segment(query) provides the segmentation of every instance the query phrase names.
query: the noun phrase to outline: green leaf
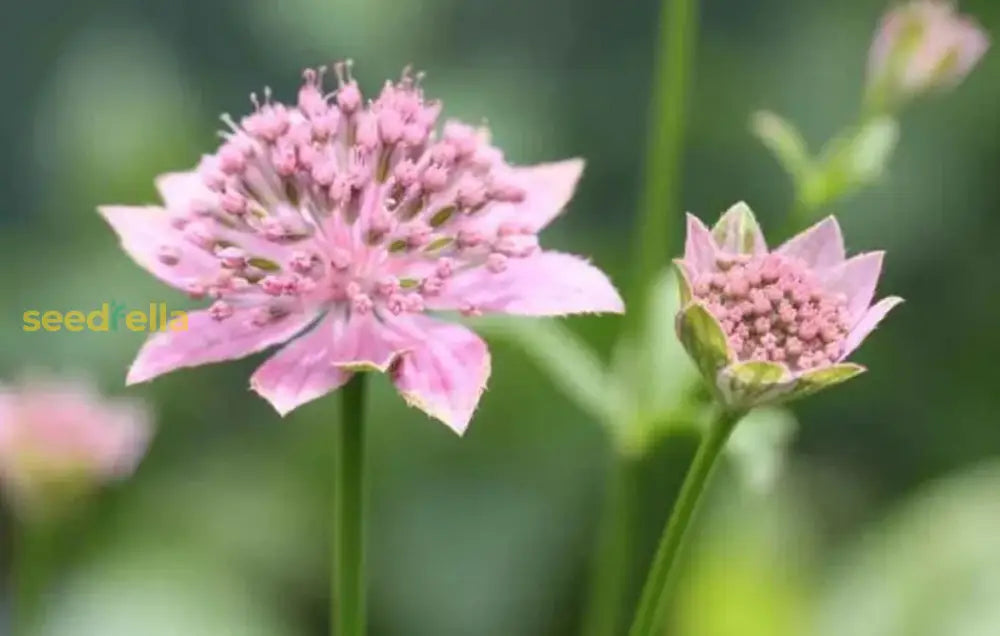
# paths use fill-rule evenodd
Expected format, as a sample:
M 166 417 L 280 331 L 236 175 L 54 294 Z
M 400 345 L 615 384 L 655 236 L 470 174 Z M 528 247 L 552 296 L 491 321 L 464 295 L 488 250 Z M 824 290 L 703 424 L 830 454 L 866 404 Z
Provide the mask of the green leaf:
M 798 427 L 798 423 L 791 411 L 777 407 L 766 407 L 753 410 L 738 423 L 726 447 L 727 455 L 732 458 L 741 481 L 751 491 L 761 493 L 769 492 L 774 486 L 784 466 L 788 447 Z
M 787 367 L 779 363 L 757 360 L 732 364 L 719 377 L 718 386 L 720 393 L 729 406 L 746 409 L 778 400 L 785 387 L 785 381 L 791 377 Z
M 691 303 L 677 315 L 677 330 L 681 343 L 707 380 L 714 385 L 718 372 L 730 362 L 728 347 L 726 337 L 717 321 L 701 303 Z
M 891 157 L 899 138 L 899 127 L 895 119 L 888 116 L 881 116 L 872 119 L 865 125 L 850 133 L 834 139 L 827 147 L 818 167 L 802 185 L 799 195 L 803 205 L 813 211 L 854 193 L 881 178 Z
M 752 115 L 750 127 L 752 132 L 771 152 L 788 175 L 792 178 L 794 183 L 800 183 L 810 171 L 812 167 L 811 161 L 805 140 L 794 125 L 773 112 L 765 111 L 760 111 Z
M 529 320 L 491 316 L 467 321 L 477 330 L 487 335 L 507 340 L 519 346 L 578 407 L 605 423 L 616 421 L 621 411 L 621 399 L 598 356 L 573 332 L 555 320 Z
M 797 378 L 791 391 L 782 397 L 783 401 L 788 401 L 801 398 L 844 382 L 866 371 L 865 367 L 852 363 L 842 363 L 806 372 Z
M 985 636 L 995 634 L 1000 623 L 1000 531 L 1000 463 L 994 461 L 934 483 L 924 488 L 882 522 L 862 533 L 862 539 L 837 559 L 840 564 L 818 605 L 816 625 L 808 633 L 820 636 Z
M 684 287 L 681 275 L 668 267 L 658 275 L 647 293 L 648 301 L 641 328 L 636 334 L 621 338 L 613 352 L 611 368 L 612 379 L 626 398 L 623 403 L 628 412 L 622 414 L 621 419 L 634 428 L 657 427 L 660 433 L 679 424 L 690 426 L 693 418 L 690 414 L 700 377 L 698 371 L 678 339 L 676 321 L 681 304 L 677 287 Z M 651 430 L 630 430 L 629 439 L 639 444 L 654 437 L 647 435 Z

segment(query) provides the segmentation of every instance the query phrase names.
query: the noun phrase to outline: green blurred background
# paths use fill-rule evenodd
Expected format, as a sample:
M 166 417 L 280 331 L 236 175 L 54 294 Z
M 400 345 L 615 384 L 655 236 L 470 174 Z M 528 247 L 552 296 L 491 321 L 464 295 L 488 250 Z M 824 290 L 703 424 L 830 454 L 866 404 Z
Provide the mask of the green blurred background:
M 22 313 L 28 309 L 91 310 L 103 303 L 190 305 L 132 263 L 94 210 L 99 203 L 155 202 L 154 176 L 189 167 L 214 146 L 218 112 L 245 113 L 248 93 L 267 84 L 291 100 L 303 67 L 352 56 L 357 77 L 370 93 L 408 62 L 428 71 L 427 92 L 444 100 L 446 115 L 491 123 L 497 143 L 518 163 L 582 155 L 589 165 L 571 209 L 545 236 L 547 244 L 590 255 L 622 288 L 627 287 L 659 2 L 590 0 L 40 0 L 6 6 L 0 24 L 0 60 L 5 97 L 0 102 L 0 254 L 0 379 L 34 368 L 93 373 L 110 393 L 146 396 L 157 408 L 160 434 L 134 481 L 110 490 L 59 540 L 59 575 L 48 601 L 46 635 L 320 635 L 326 628 L 331 446 L 337 399 L 322 399 L 281 420 L 247 388 L 247 377 L 261 358 L 187 371 L 127 391 L 122 384 L 141 333 L 22 333 Z M 731 469 L 719 474 L 689 551 L 669 632 L 681 636 L 994 636 L 1000 633 L 1000 397 L 994 372 L 1000 355 L 1000 283 L 995 236 L 1000 230 L 1000 59 L 991 54 L 955 93 L 927 99 L 905 113 L 898 151 L 881 183 L 836 207 L 851 250 L 888 249 L 882 290 L 908 298 L 857 356 L 872 372 L 795 407 L 800 425 L 783 472 L 768 490 L 742 488 Z M 562 635 L 578 632 L 611 450 L 603 427 L 571 404 L 520 350 L 494 342 L 494 377 L 464 440 L 405 406 L 381 377 L 371 396 L 370 632 L 411 636 Z M 792 188 L 778 166 L 746 129 L 751 112 L 768 107 L 796 122 L 815 147 L 856 116 L 869 42 L 885 4 L 878 0 L 708 0 L 702 3 L 681 201 L 709 222 L 734 201 L 747 199 L 767 228 L 787 212 Z M 640 562 L 652 547 L 692 446 L 689 437 L 666 435 L 645 465 L 646 506 L 635 552 Z M 606 353 L 621 326 L 616 318 L 579 318 L 567 323 Z M 993 0 L 966 0 L 961 8 L 1000 32 L 1000 6 Z

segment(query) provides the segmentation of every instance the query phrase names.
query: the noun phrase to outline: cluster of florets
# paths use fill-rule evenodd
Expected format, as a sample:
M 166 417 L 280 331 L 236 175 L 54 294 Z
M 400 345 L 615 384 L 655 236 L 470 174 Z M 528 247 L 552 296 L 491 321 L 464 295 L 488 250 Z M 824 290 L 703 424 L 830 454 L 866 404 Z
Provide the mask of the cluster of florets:
M 720 255 L 716 260 L 717 272 L 701 274 L 693 285 L 693 295 L 703 303 L 718 321 L 728 340 L 729 345 L 740 361 L 759 360 L 783 363 L 793 371 L 812 368 L 838 362 L 843 351 L 843 342 L 849 331 L 849 318 L 844 295 L 826 292 L 806 265 L 798 260 L 772 253 L 757 257 L 746 255 Z
M 252 95 L 256 110 L 237 123 L 224 116 L 230 128 L 218 152 L 204 159 L 198 169 L 205 189 L 187 212 L 173 219 L 185 238 L 218 262 L 215 276 L 193 276 L 186 286 L 191 296 L 214 298 L 210 313 L 221 321 L 231 316 L 237 306 L 258 306 L 254 322 L 263 325 L 306 305 L 348 304 L 353 311 L 423 312 L 426 297 L 440 293 L 455 272 L 480 266 L 492 272 L 503 272 L 509 259 L 532 255 L 539 245 L 533 229 L 513 223 L 482 223 L 492 204 L 520 203 L 526 194 L 514 181 L 500 151 L 488 143 L 486 130 L 448 121 L 438 139 L 434 129 L 441 105 L 424 100 L 419 78 L 406 71 L 397 83 L 387 82 L 378 97 L 366 105 L 348 63 L 335 66 L 338 88 L 332 93 L 323 92 L 324 68 L 305 71 L 296 107 L 274 102 L 268 90 L 262 103 Z M 182 265 L 184 250 L 166 243 L 158 251 L 159 262 L 172 267 Z M 479 310 L 470 303 L 462 310 L 473 315 Z

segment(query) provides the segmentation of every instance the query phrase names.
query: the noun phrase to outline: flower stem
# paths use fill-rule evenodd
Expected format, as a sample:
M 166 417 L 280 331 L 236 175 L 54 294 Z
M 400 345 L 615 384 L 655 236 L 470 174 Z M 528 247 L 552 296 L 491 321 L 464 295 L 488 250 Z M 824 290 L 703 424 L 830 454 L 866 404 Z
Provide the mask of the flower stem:
M 628 636 L 651 636 L 662 633 L 668 584 L 673 567 L 676 562 L 687 529 L 691 522 L 698 503 L 719 456 L 731 432 L 744 413 L 723 410 L 715 419 L 703 437 L 684 481 L 670 518 L 662 535 L 640 599 L 639 605 Z
M 363 417 L 365 384 L 365 373 L 356 373 L 342 390 L 342 416 L 338 431 L 335 460 L 334 515 L 331 636 L 363 636 L 366 632 L 364 519 L 365 515 L 365 467 L 364 463 L 365 441 Z
M 661 12 L 649 117 L 649 138 L 646 157 L 637 237 L 636 268 L 628 316 L 643 317 L 649 285 L 659 270 L 667 264 L 666 256 L 673 252 L 672 226 L 679 217 L 679 192 L 685 125 L 685 110 L 689 75 L 697 32 L 697 5 L 695 0 L 664 0 Z
M 630 548 L 635 527 L 635 523 L 639 458 L 617 451 L 612 458 L 611 475 L 607 484 L 598 533 L 597 550 L 590 574 L 590 587 L 582 634 L 586 636 L 612 636 L 621 632 L 623 602 L 628 585 L 631 556 Z
M 16 636 L 24 636 L 33 633 L 48 582 L 55 527 L 46 520 L 25 518 L 14 523 L 13 561 L 11 575 L 12 602 L 11 619 L 12 633 Z

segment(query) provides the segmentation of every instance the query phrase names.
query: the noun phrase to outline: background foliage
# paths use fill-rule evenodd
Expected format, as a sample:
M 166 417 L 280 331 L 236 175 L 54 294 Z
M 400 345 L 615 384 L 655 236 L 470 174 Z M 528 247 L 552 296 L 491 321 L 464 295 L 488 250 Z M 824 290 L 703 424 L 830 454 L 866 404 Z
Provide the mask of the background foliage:
M 369 93 L 410 61 L 428 71 L 427 91 L 444 99 L 447 114 L 490 123 L 507 156 L 523 162 L 584 155 L 589 167 L 570 212 L 546 234 L 547 244 L 589 254 L 625 288 L 639 181 L 658 2 L 581 0 L 143 0 L 40 0 L 6 7 L 0 31 L 0 67 L 6 90 L 0 105 L 0 245 L 5 283 L 0 292 L 0 378 L 11 379 L 27 367 L 91 371 L 110 392 L 124 393 L 124 371 L 143 337 L 138 333 L 23 333 L 20 316 L 28 309 L 89 310 L 104 302 L 188 304 L 130 263 L 94 210 L 97 203 L 155 201 L 154 175 L 191 166 L 212 144 L 217 112 L 249 109 L 246 94 L 266 84 L 290 98 L 302 67 L 349 56 Z M 993 53 L 955 94 L 928 99 L 904 114 L 896 156 L 875 186 L 836 205 L 851 251 L 885 248 L 889 254 L 882 289 L 909 299 L 858 355 L 873 372 L 795 407 L 800 425 L 785 469 L 770 492 L 739 488 L 731 470 L 718 481 L 690 554 L 670 633 L 694 636 L 835 634 L 985 636 L 1000 623 L 1000 528 L 999 395 L 993 373 L 1000 350 L 1000 275 L 996 255 L 1000 197 L 1000 61 Z M 257 359 L 176 374 L 127 392 L 148 397 L 159 410 L 160 434 L 137 479 L 106 494 L 95 509 L 66 530 L 59 552 L 62 574 L 49 602 L 49 635 L 316 635 L 324 629 L 331 428 L 336 425 L 335 399 L 321 400 L 280 421 L 246 386 Z M 374 383 L 372 430 L 371 608 L 373 633 L 445 636 L 575 633 L 587 588 L 586 576 L 610 452 L 605 430 L 538 370 L 538 359 L 496 340 L 491 387 L 465 440 L 402 405 L 382 379 Z M 856 115 L 869 40 L 885 4 L 877 0 L 705 0 L 691 101 L 682 202 L 709 221 L 739 198 L 751 203 L 766 228 L 784 217 L 793 193 L 781 168 L 748 132 L 751 113 L 768 108 L 796 122 L 814 149 Z M 635 549 L 638 559 L 651 548 L 691 446 L 689 437 L 666 435 L 642 472 L 649 503 Z M 608 357 L 618 324 L 615 318 L 580 318 L 567 323 Z M 1000 33 L 1000 6 L 990 0 L 966 0 L 961 7 Z

